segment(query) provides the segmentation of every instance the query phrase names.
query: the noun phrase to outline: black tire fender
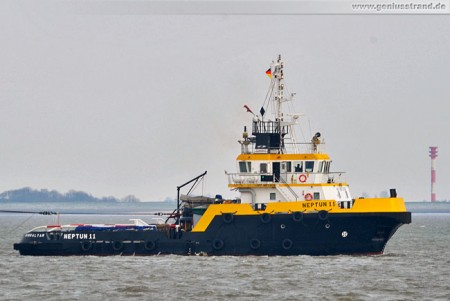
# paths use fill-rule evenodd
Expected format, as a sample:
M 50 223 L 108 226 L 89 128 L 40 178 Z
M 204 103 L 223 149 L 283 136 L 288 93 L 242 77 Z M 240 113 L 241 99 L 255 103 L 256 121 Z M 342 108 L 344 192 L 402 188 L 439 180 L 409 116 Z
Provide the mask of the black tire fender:
M 82 251 L 86 252 L 91 250 L 93 245 L 91 241 L 85 241 L 81 242 L 81 247 Z
M 327 220 L 329 215 L 328 211 L 324 210 L 322 210 L 318 212 L 318 216 L 319 220 L 323 220 L 321 221 Z
M 250 245 L 251 249 L 255 250 L 260 248 L 261 244 L 261 241 L 258 239 L 253 239 L 250 243 Z
M 112 242 L 112 247 L 114 251 L 119 251 L 123 249 L 123 242 L 119 241 L 116 241 Z
M 223 240 L 219 239 L 215 239 L 212 244 L 213 249 L 215 250 L 219 250 L 223 248 L 224 247 L 224 243 Z
M 265 224 L 270 223 L 271 219 L 271 215 L 268 213 L 264 213 L 260 215 L 260 218 L 261 222 Z
M 222 216 L 223 222 L 227 224 L 231 224 L 232 223 L 234 219 L 234 215 L 231 213 L 223 213 Z
M 144 245 L 145 250 L 150 251 L 154 250 L 156 247 L 156 243 L 153 241 L 146 241 Z
M 291 239 L 284 239 L 282 242 L 282 246 L 284 250 L 288 250 L 292 247 L 293 243 Z
M 296 222 L 301 222 L 303 219 L 303 212 L 299 211 L 295 211 L 297 212 L 293 212 L 292 217 L 293 221 Z

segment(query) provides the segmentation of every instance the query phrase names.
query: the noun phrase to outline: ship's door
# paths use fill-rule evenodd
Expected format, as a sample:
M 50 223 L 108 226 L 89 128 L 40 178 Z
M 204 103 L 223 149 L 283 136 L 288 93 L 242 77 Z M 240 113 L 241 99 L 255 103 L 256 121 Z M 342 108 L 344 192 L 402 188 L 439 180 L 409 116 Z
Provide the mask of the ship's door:
M 287 166 L 287 162 L 281 162 L 280 174 L 281 180 L 283 183 L 287 183 L 287 173 L 288 169 Z
M 279 182 L 280 180 L 280 162 L 273 162 L 272 168 L 274 177 L 274 182 Z

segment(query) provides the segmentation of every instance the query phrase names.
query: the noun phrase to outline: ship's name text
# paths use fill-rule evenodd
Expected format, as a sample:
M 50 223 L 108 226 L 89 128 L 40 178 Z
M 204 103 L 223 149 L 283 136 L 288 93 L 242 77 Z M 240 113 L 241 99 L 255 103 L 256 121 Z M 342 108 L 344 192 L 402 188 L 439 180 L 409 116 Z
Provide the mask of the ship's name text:
M 333 201 L 313 201 L 311 202 L 303 202 L 302 205 L 303 208 L 314 208 L 321 207 L 319 208 L 328 207 L 333 207 L 337 204 Z
M 61 237 L 64 239 L 70 240 L 75 239 L 96 239 L 96 234 L 94 233 L 67 233 L 69 234 L 65 234 Z
M 44 237 L 46 235 L 43 233 L 29 233 L 25 234 L 25 237 L 29 237 L 34 238 Z

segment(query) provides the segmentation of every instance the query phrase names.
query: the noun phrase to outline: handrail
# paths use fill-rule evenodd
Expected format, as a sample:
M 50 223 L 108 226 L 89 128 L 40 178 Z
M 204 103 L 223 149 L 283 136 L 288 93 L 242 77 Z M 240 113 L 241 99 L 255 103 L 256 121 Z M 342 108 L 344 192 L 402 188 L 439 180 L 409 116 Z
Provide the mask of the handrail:
M 322 183 L 324 184 L 343 183 L 345 182 L 344 178 L 345 172 L 314 173 L 310 172 L 294 173 L 293 172 L 280 174 L 280 178 L 284 180 L 280 183 L 287 184 L 303 184 Z M 226 172 L 228 179 L 228 184 L 272 184 L 279 183 L 275 179 L 272 181 L 262 180 L 260 176 L 269 176 L 267 177 L 275 176 L 271 173 L 232 173 Z M 298 178 L 302 175 L 306 175 L 306 180 L 303 182 Z M 286 179 L 290 179 L 290 181 L 283 179 L 283 175 Z
M 292 194 L 295 198 L 296 202 L 299 198 L 299 197 L 286 181 L 281 177 L 278 179 L 284 184 L 285 184 L 288 189 Z
M 289 142 L 285 140 L 283 143 L 284 147 L 288 153 L 298 153 L 297 147 L 306 150 L 300 153 L 321 154 L 326 152 L 325 143 L 323 140 L 319 144 L 315 144 L 311 142 Z M 255 139 L 249 139 L 247 144 L 241 143 L 241 153 L 263 153 L 261 152 L 273 153 L 274 149 L 267 148 L 263 149 L 255 149 Z

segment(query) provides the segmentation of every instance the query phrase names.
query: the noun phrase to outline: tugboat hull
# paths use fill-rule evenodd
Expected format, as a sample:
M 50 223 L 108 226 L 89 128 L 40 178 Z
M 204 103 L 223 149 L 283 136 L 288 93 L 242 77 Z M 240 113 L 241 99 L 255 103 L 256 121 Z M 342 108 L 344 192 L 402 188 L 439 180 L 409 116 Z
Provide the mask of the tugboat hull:
M 327 210 L 315 213 L 305 213 L 297 212 L 285 214 L 237 215 L 228 214 L 216 215 L 204 232 L 178 232 L 169 229 L 146 231 L 142 230 L 104 231 L 79 231 L 55 232 L 50 236 L 45 232 L 27 233 L 21 243 L 15 244 L 13 248 L 23 255 L 102 255 L 154 255 L 167 254 L 190 255 L 324 255 L 351 254 L 382 254 L 386 243 L 400 226 L 411 222 L 410 212 L 368 213 L 347 213 L 328 214 Z

